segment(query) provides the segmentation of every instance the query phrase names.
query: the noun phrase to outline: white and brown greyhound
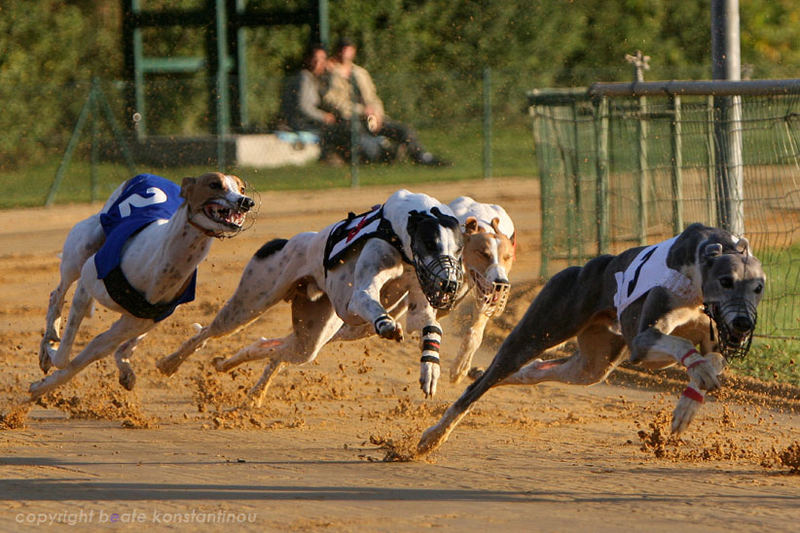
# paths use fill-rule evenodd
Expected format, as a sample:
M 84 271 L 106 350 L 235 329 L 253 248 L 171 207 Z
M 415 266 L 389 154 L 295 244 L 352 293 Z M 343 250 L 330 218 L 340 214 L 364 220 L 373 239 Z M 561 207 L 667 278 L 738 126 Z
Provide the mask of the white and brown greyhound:
M 463 340 L 450 369 L 450 380 L 456 384 L 468 374 L 475 353 L 482 343 L 485 329 L 490 318 L 500 316 L 507 303 L 511 287 L 509 276 L 515 258 L 516 244 L 516 234 L 512 219 L 500 205 L 481 203 L 467 196 L 461 196 L 448 204 L 462 225 L 464 233 L 464 243 L 463 260 L 473 298 L 464 298 L 456 310 L 462 328 L 456 335 Z
M 498 385 L 534 384 L 546 381 L 590 385 L 602 381 L 624 358 L 627 348 L 632 362 L 654 369 L 680 364 L 686 368 L 690 381 L 673 413 L 672 432 L 684 431 L 699 409 L 706 391 L 719 387 L 718 376 L 726 359 L 746 354 L 749 349 L 766 278 L 760 262 L 751 254 L 747 240 L 720 229 L 693 224 L 676 237 L 652 246 L 632 248 L 618 255 L 603 255 L 591 260 L 582 267 L 570 267 L 552 277 L 533 301 L 526 313 L 501 346 L 489 367 L 446 411 L 439 422 L 425 431 L 417 447 L 417 454 L 423 455 L 438 448 L 479 398 L 491 388 Z M 538 358 L 544 351 L 573 337 L 577 337 L 578 350 L 572 356 L 544 361 Z
M 245 268 L 238 288 L 211 323 L 185 342 L 172 354 L 158 361 L 157 366 L 166 375 L 172 375 L 183 362 L 210 339 L 230 334 L 255 320 L 266 310 L 282 300 L 291 301 L 293 332 L 280 339 L 263 338 L 244 348 L 227 360 L 215 359 L 216 370 L 226 371 L 247 361 L 269 359 L 264 372 L 249 394 L 249 401 L 260 406 L 270 381 L 282 365 L 307 363 L 315 359 L 320 350 L 345 323 L 359 331 L 368 328 L 382 337 L 399 341 L 403 340 L 403 330 L 392 305 L 407 296 L 409 311 L 406 324 L 409 331 L 421 331 L 420 387 L 427 397 L 435 394 L 440 373 L 439 352 L 442 331 L 437 319 L 437 309 L 450 309 L 464 280 L 461 266 L 462 240 L 458 222 L 449 208 L 431 196 L 399 190 L 384 203 L 359 216 L 354 214 L 317 232 L 303 232 L 289 239 L 274 239 L 258 250 Z
M 167 179 L 150 174 L 140 174 L 120 185 L 113 193 L 100 212 L 76 224 L 65 239 L 60 265 L 61 281 L 50 296 L 45 333 L 40 346 L 39 365 L 46 374 L 52 365 L 60 369 L 30 386 L 31 397 L 37 398 L 63 384 L 88 365 L 114 352 L 120 383 L 130 391 L 136 381 L 129 360 L 138 342 L 159 322 L 171 314 L 178 305 L 194 299 L 197 266 L 207 255 L 214 238 L 235 234 L 240 230 L 254 201 L 246 195 L 243 181 L 239 177 L 213 172 L 201 176 L 184 178 L 180 187 Z M 78 328 L 95 301 L 122 315 L 108 330 L 97 336 L 71 361 L 70 356 Z M 63 337 L 59 338 L 59 325 L 66 291 L 78 280 Z

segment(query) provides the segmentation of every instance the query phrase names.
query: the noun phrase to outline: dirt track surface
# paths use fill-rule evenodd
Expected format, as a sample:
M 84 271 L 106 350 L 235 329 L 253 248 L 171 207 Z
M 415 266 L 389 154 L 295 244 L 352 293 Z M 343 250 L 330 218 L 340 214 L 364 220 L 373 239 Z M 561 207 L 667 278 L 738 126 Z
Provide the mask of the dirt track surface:
M 137 389 L 130 394 L 117 385 L 114 363 L 102 361 L 34 407 L 22 403 L 29 383 L 40 377 L 36 356 L 49 294 L 58 279 L 58 251 L 71 225 L 100 208 L 96 205 L 0 212 L 0 520 L 1 531 L 71 524 L 92 528 L 243 529 L 257 531 L 484 531 L 490 529 L 506 531 L 796 531 L 800 516 L 800 476 L 790 471 L 800 463 L 800 424 L 798 390 L 728 378 L 725 390 L 710 400 L 681 441 L 670 440 L 665 432 L 685 376 L 673 372 L 658 378 L 624 369 L 613 375 L 610 383 L 588 388 L 552 384 L 494 390 L 484 397 L 442 448 L 425 461 L 383 462 L 388 455 L 407 452 L 465 386 L 442 381 L 436 399 L 424 401 L 418 387 L 417 341 L 397 344 L 375 339 L 328 345 L 314 364 L 285 368 L 272 384 L 264 408 L 229 412 L 259 375 L 263 365 L 254 363 L 228 374 L 217 374 L 208 363 L 214 355 L 227 356 L 259 336 L 283 336 L 290 328 L 288 304 L 277 305 L 250 327 L 226 339 L 212 341 L 170 379 L 158 375 L 153 363 L 191 334 L 191 322 L 207 324 L 234 289 L 246 260 L 266 240 L 315 229 L 387 199 L 392 187 L 316 192 L 264 193 L 257 225 L 239 237 L 215 243 L 200 271 L 197 301 L 183 307 L 152 331 L 136 351 Z M 475 362 L 484 365 L 535 294 L 538 269 L 538 187 L 532 180 L 498 180 L 417 187 L 447 202 L 461 194 L 504 205 L 515 220 L 519 234 L 518 261 L 512 274 L 514 293 L 509 309 L 490 329 Z M 75 348 L 79 349 L 107 327 L 114 317 L 100 308 L 85 323 Z M 443 379 L 458 339 L 448 339 L 445 324 Z

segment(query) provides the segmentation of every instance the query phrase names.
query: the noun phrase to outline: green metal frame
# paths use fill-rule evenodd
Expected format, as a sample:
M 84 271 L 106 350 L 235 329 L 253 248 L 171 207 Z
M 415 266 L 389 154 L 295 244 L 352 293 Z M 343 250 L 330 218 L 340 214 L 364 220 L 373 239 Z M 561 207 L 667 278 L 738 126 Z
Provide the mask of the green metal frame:
M 91 200 L 96 201 L 98 197 L 98 181 L 96 176 L 98 127 L 97 118 L 98 113 L 102 113 L 109 125 L 115 138 L 119 145 L 129 171 L 132 175 L 136 173 L 136 166 L 125 137 L 100 86 L 98 78 L 93 78 L 90 91 L 82 108 L 75 126 L 45 201 L 45 206 L 51 206 L 62 182 L 87 121 L 91 118 L 92 143 L 91 150 Z
M 261 10 L 247 7 L 247 0 L 206 0 L 204 6 L 194 9 L 168 9 L 156 11 L 142 9 L 141 0 L 121 0 L 123 9 L 122 39 L 125 62 L 125 76 L 132 84 L 126 96 L 126 109 L 130 127 L 141 137 L 147 135 L 147 108 L 144 87 L 147 74 L 206 72 L 209 83 L 209 113 L 212 133 L 221 136 L 242 128 L 248 121 L 245 93 L 246 89 L 246 27 L 290 25 L 311 25 L 314 39 L 327 45 L 329 40 L 329 17 L 328 0 L 310 0 L 306 8 Z M 205 28 L 206 34 L 206 57 L 148 57 L 144 56 L 142 29 L 147 28 L 172 26 L 195 27 Z

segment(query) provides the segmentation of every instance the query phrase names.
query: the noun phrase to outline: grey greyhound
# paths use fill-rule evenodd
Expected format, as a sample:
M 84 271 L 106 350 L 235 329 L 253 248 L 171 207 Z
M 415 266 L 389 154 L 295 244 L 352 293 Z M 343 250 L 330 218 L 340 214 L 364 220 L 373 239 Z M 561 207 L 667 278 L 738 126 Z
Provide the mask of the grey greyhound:
M 534 384 L 546 381 L 590 385 L 602 381 L 624 358 L 627 346 L 631 362 L 652 369 L 665 368 L 680 363 L 686 367 L 690 380 L 673 413 L 672 432 L 678 433 L 686 429 L 704 400 L 704 393 L 719 387 L 718 376 L 728 358 L 745 355 L 749 349 L 766 278 L 760 262 L 751 254 L 748 241 L 721 229 L 692 224 L 676 237 L 652 246 L 631 248 L 618 255 L 602 255 L 591 260 L 582 267 L 569 267 L 552 277 L 533 301 L 521 320 L 505 340 L 489 366 L 446 411 L 438 423 L 426 430 L 417 446 L 417 455 L 422 456 L 438 448 L 481 396 L 495 385 Z M 544 351 L 576 336 L 578 349 L 572 356 L 544 361 L 538 358 Z

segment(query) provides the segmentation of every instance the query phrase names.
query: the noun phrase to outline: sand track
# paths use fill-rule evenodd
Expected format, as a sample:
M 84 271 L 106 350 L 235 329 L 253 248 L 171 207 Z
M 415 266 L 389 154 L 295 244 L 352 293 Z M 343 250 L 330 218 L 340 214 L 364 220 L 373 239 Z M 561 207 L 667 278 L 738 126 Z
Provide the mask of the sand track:
M 730 531 L 794 531 L 800 517 L 800 477 L 789 469 L 799 461 L 800 395 L 795 388 L 730 377 L 680 441 L 664 432 L 685 376 L 678 372 L 648 374 L 625 368 L 613 374 L 608 383 L 589 388 L 556 385 L 496 389 L 483 398 L 443 448 L 426 462 L 383 462 L 385 457 L 408 449 L 464 387 L 442 383 L 437 399 L 424 401 L 418 389 L 416 343 L 395 344 L 376 340 L 328 345 L 314 364 L 284 369 L 275 381 L 261 410 L 231 411 L 262 369 L 255 363 L 228 374 L 216 374 L 208 364 L 214 355 L 229 355 L 259 335 L 282 336 L 290 326 L 287 304 L 276 306 L 245 331 L 211 343 L 169 380 L 159 375 L 152 364 L 189 335 L 191 322 L 208 323 L 236 286 L 244 263 L 265 240 L 320 228 L 345 215 L 383 201 L 393 188 L 374 187 L 316 192 L 263 192 L 258 223 L 241 237 L 216 243 L 200 270 L 198 298 L 157 327 L 136 351 L 137 389 L 128 394 L 117 384 L 113 362 L 100 363 L 36 406 L 21 406 L 28 384 L 39 377 L 36 355 L 49 293 L 58 279 L 58 251 L 72 224 L 99 209 L 97 205 L 0 212 L 0 501 L 0 531 L 19 531 L 21 525 L 79 522 L 107 528 L 176 527 L 209 523 L 214 531 L 235 525 L 253 531 L 418 531 L 423 529 L 481 531 L 493 528 L 520 531 Z M 516 287 L 508 313 L 490 329 L 476 362 L 487 365 L 495 347 L 522 314 L 538 287 L 538 185 L 531 180 L 503 180 L 417 186 L 447 202 L 461 193 L 505 205 L 519 229 L 519 259 L 512 277 Z M 113 316 L 99 308 L 78 336 L 77 349 L 109 325 Z M 444 361 L 455 341 L 444 336 Z

